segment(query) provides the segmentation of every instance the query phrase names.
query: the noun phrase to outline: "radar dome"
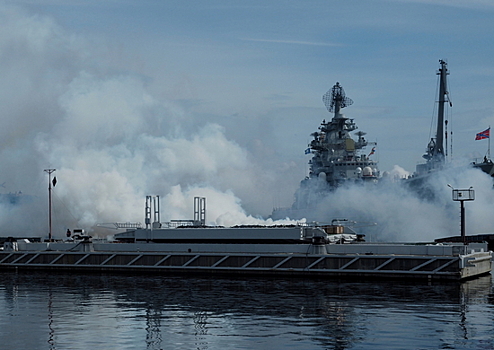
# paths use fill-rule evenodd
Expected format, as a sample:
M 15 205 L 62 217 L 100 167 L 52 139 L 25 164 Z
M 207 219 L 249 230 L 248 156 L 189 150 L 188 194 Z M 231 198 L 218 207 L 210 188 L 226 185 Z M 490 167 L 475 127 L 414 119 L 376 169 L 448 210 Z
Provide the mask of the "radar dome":
M 368 167 L 364 167 L 363 172 L 363 176 L 371 176 L 373 175 L 373 171 L 371 167 L 367 166 Z

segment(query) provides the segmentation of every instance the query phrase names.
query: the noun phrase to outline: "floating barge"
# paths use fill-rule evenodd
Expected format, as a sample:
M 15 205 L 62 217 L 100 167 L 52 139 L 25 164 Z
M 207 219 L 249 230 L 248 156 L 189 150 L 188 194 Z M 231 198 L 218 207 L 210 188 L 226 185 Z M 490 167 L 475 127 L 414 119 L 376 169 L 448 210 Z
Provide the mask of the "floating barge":
M 478 277 L 491 271 L 492 252 L 488 251 L 486 243 L 458 244 L 430 244 L 425 245 L 409 244 L 327 243 L 314 234 L 309 241 L 305 235 L 296 243 L 235 242 L 197 243 L 191 242 L 163 243 L 147 242 L 125 243 L 100 243 L 83 240 L 79 242 L 41 243 L 28 243 L 20 241 L 0 252 L 0 270 L 31 271 L 36 270 L 108 273 L 135 273 L 225 275 L 287 276 L 303 278 L 405 279 L 457 281 Z M 219 235 L 230 236 L 233 229 L 218 228 L 214 229 L 203 228 L 194 231 Z M 287 228 L 290 235 L 295 232 L 312 234 L 313 229 Z M 163 239 L 164 230 L 158 233 L 142 229 L 140 233 L 147 236 L 158 235 Z M 284 229 L 266 228 L 258 232 L 273 230 L 274 236 L 285 235 Z M 173 241 L 181 229 L 173 229 Z M 248 235 L 257 229 L 244 229 Z

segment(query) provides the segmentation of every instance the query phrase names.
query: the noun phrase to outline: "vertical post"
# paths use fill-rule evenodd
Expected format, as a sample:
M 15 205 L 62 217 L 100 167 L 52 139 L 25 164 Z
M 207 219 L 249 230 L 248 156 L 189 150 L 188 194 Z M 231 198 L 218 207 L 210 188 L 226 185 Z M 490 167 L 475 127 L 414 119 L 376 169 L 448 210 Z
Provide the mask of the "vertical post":
M 52 200 L 51 193 L 52 187 L 51 174 L 57 169 L 45 169 L 44 171 L 48 173 L 49 177 L 49 185 L 48 189 L 49 199 L 49 229 L 48 238 L 49 242 L 52 242 Z
M 488 149 L 487 156 L 488 160 L 491 160 L 490 147 L 491 149 L 490 142 L 490 128 L 491 128 L 489 124 L 489 130 L 488 145 Z
M 159 195 L 158 195 L 154 197 L 153 202 L 154 213 L 153 224 L 160 224 L 157 226 L 161 226 L 160 223 L 160 200 Z
M 446 120 L 444 121 L 445 125 L 445 130 L 444 134 L 445 142 L 445 156 L 447 160 L 448 154 L 448 133 L 447 128 L 448 124 L 448 120 Z
M 145 221 L 146 229 L 150 229 L 149 228 L 151 224 L 151 210 L 152 200 L 152 196 L 146 196 L 145 213 Z
M 460 207 L 461 225 L 461 235 L 462 241 L 465 246 L 466 243 L 465 224 L 465 210 L 464 201 L 460 201 Z

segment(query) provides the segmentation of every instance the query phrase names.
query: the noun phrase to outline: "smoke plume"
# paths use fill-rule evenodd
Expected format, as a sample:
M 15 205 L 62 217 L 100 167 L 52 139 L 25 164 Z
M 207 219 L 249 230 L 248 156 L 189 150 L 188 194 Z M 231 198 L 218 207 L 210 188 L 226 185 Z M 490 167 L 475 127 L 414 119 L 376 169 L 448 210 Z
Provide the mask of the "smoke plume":
M 42 170 L 54 167 L 57 184 L 52 190 L 53 216 L 53 236 L 60 237 L 69 228 L 80 227 L 92 230 L 98 223 L 143 222 L 145 195 L 159 195 L 162 199 L 162 220 L 193 218 L 193 196 L 208 197 L 207 223 L 225 225 L 264 222 L 260 213 L 268 214 L 272 204 L 268 188 L 275 187 L 277 164 L 270 170 L 263 169 L 249 151 L 228 137 L 223 126 L 187 112 L 179 104 L 153 95 L 147 83 L 152 77 L 141 76 L 130 70 L 114 70 L 113 65 L 118 52 L 112 52 L 111 48 L 68 33 L 50 18 L 28 14 L 15 7 L 0 6 L 0 68 L 2 75 L 0 102 L 3 107 L 3 126 L 0 130 L 0 161 L 3 166 L 1 182 L 3 186 L 0 220 L 4 235 L 46 235 L 48 231 L 48 175 Z M 258 207 L 249 214 L 241 207 L 246 204 L 251 208 Z M 261 140 L 256 142 L 257 152 L 263 153 Z
M 248 125 L 251 121 L 229 122 L 227 127 L 218 121 L 227 116 L 209 119 L 188 109 L 186 103 L 168 98 L 154 86 L 150 87 L 153 77 L 144 75 L 133 67 L 139 64 L 124 66 L 132 57 L 120 60 L 121 52 L 110 45 L 67 32 L 50 17 L 29 14 L 16 7 L 0 5 L 0 104 L 2 108 L 2 127 L 0 131 L 1 196 L 0 205 L 0 224 L 3 236 L 46 236 L 48 232 L 48 177 L 43 169 L 54 168 L 57 183 L 53 190 L 53 237 L 62 238 L 67 228 L 81 227 L 98 234 L 97 224 L 120 222 L 143 222 L 145 195 L 159 195 L 161 199 L 161 220 L 192 219 L 194 196 L 207 197 L 207 224 L 223 225 L 275 223 L 268 218 L 275 198 L 290 198 L 303 176 L 300 157 L 284 155 L 283 159 L 272 149 L 283 147 L 272 142 L 277 139 L 266 118 L 252 116 L 260 131 L 254 138 L 249 136 L 256 127 Z M 474 187 L 477 192 L 476 201 L 466 204 L 468 233 L 488 232 L 493 224 L 492 207 L 494 202 L 491 179 L 478 171 L 465 168 L 460 172 L 436 179 L 433 185 L 438 194 L 433 202 L 423 200 L 399 184 L 391 182 L 382 186 L 341 188 L 321 202 L 314 214 L 319 220 L 330 221 L 334 218 L 344 218 L 377 225 L 362 228 L 371 240 L 427 240 L 457 233 L 459 229 L 459 206 L 452 201 L 448 183 L 456 187 Z M 408 174 L 396 166 L 390 177 Z
M 415 241 L 428 242 L 440 237 L 455 236 L 460 235 L 460 203 L 452 201 L 452 190 L 448 184 L 457 189 L 467 189 L 471 187 L 475 190 L 475 200 L 465 202 L 467 234 L 487 233 L 491 231 L 494 224 L 494 219 L 491 214 L 494 206 L 494 193 L 492 189 L 492 178 L 478 169 L 475 169 L 463 163 L 452 165 L 426 178 L 423 183 L 418 186 L 410 186 L 404 178 L 383 178 L 378 185 L 354 185 L 339 188 L 334 192 L 325 197 L 312 211 L 312 217 L 306 217 L 310 221 L 318 221 L 336 218 L 345 219 L 356 222 L 355 226 L 359 227 L 359 231 L 366 234 L 367 241 L 392 241 L 411 242 Z

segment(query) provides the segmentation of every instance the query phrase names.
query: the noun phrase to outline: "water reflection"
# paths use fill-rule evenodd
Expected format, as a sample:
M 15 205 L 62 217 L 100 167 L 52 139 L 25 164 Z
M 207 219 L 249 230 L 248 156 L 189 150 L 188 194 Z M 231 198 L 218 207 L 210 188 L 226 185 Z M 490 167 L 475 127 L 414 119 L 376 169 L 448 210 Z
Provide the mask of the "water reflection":
M 401 344 L 400 348 L 448 348 L 461 349 L 493 347 L 494 313 L 491 275 L 460 284 L 427 285 L 408 283 L 352 283 L 343 281 L 301 280 L 183 278 L 177 277 L 22 274 L 0 273 L 0 308 L 4 315 L 0 325 L 0 332 L 6 348 L 109 349 L 140 348 L 155 349 L 172 348 L 176 349 L 249 348 L 271 349 L 288 347 L 299 349 L 335 349 L 396 348 L 396 344 Z

